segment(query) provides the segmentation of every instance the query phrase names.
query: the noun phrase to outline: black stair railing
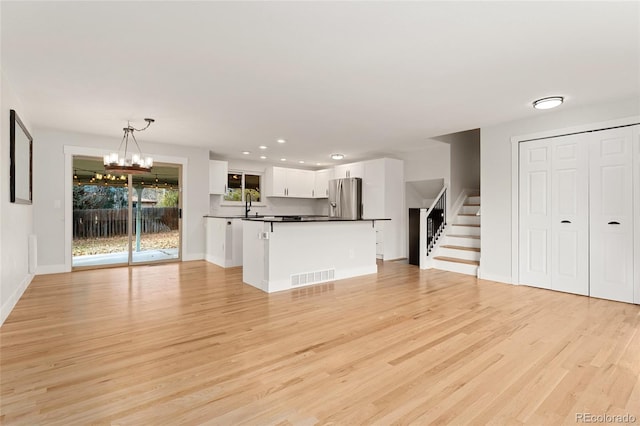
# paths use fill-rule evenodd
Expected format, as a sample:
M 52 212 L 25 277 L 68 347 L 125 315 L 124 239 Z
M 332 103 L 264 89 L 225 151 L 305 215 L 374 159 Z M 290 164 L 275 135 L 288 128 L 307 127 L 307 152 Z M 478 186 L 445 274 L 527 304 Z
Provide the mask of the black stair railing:
M 439 196 L 432 205 L 427 214 L 426 224 L 427 228 L 426 232 L 427 256 L 429 255 L 446 227 L 446 188 L 443 188 Z

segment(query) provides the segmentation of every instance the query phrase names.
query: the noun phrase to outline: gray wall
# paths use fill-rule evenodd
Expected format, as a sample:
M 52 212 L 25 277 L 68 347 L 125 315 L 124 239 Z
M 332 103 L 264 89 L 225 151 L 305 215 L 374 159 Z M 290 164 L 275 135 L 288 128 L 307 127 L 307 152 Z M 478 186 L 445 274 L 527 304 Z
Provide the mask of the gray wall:
M 10 203 L 9 157 L 10 147 L 10 128 L 9 123 L 10 109 L 15 109 L 34 139 L 34 152 L 43 146 L 39 136 L 29 124 L 29 112 L 22 107 L 9 82 L 4 74 L 0 70 L 0 90 L 1 94 L 0 109 L 1 118 L 0 123 L 0 170 L 2 174 L 0 192 L 0 325 L 4 321 L 17 301 L 33 278 L 28 269 L 29 261 L 29 251 L 28 246 L 29 236 L 33 231 L 33 218 L 34 206 Z

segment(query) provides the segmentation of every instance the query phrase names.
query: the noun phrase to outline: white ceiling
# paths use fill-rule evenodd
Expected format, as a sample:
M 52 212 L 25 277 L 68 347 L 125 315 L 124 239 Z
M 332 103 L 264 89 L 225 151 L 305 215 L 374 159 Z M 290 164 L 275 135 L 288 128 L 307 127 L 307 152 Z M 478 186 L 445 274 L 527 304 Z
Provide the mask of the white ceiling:
M 138 137 L 143 147 L 147 141 L 207 147 L 217 155 L 233 158 L 258 159 L 260 145 L 267 145 L 270 159 L 286 156 L 290 161 L 329 162 L 331 152 L 343 152 L 347 161 L 420 149 L 432 137 L 556 111 L 535 111 L 530 106 L 533 99 L 551 95 L 567 96 L 563 109 L 640 95 L 640 2 L 111 2 L 1 2 L 2 70 L 23 104 L 31 126 L 113 136 L 116 147 L 127 119 L 142 127 L 144 117 L 154 117 L 157 123 Z M 277 138 L 284 138 L 289 142 L 277 147 Z M 242 156 L 241 150 L 251 150 L 250 156 Z

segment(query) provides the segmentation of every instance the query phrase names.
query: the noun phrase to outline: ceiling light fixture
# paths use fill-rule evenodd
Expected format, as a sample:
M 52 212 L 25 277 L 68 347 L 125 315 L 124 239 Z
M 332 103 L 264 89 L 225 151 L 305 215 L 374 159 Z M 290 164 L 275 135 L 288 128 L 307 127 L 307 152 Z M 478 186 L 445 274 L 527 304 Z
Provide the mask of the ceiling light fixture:
M 142 131 L 147 129 L 155 120 L 151 118 L 145 118 L 144 121 L 148 123 L 144 128 L 136 129 L 128 123 L 127 127 L 123 128 L 124 134 L 117 152 L 115 152 L 105 155 L 103 163 L 106 171 L 122 174 L 136 174 L 149 173 L 153 165 L 153 159 L 150 157 L 143 157 L 141 150 L 134 135 L 134 131 Z M 128 150 L 129 137 L 130 135 L 138 150 L 138 153 L 129 153 Z M 120 152 L 124 143 L 124 151 Z
M 306 162 L 303 160 L 299 160 L 300 165 L 301 164 L 304 164 Z
M 560 96 L 555 96 L 549 97 L 539 99 L 533 102 L 533 107 L 536 109 L 549 109 L 554 108 L 562 104 L 564 100 L 564 98 Z
M 260 148 L 258 149 L 265 150 L 267 149 L 267 146 L 262 145 L 258 147 Z
M 341 160 L 345 158 L 344 154 L 336 153 L 335 154 L 331 154 L 331 158 L 335 160 Z
M 278 139 L 277 142 L 281 144 L 283 144 L 287 142 L 283 139 Z
M 267 157 L 265 156 L 260 156 L 261 159 L 267 159 Z
M 251 154 L 250 153 L 250 151 L 242 151 L 242 154 L 247 155 Z
M 281 158 L 280 161 L 284 161 L 283 162 L 288 160 L 285 158 Z

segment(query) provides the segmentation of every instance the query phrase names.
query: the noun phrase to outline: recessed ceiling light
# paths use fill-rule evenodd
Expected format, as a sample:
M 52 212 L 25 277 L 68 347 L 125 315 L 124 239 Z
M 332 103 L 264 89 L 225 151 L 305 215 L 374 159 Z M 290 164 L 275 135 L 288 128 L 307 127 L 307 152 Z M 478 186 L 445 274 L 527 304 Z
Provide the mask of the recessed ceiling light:
M 283 139 L 278 139 L 277 142 L 281 144 L 283 144 L 287 142 Z
M 533 102 L 533 107 L 536 109 L 549 109 L 554 108 L 562 104 L 564 100 L 564 98 L 560 96 L 556 96 L 552 97 L 548 97 L 537 100 Z
M 304 164 L 306 162 L 303 160 L 299 160 L 300 165 L 301 164 Z
M 343 154 L 335 153 L 336 154 L 331 154 L 331 158 L 335 160 L 339 160 L 344 159 L 345 156 Z
M 267 157 L 265 156 L 260 156 L 261 159 L 267 159 Z
M 321 166 L 322 164 L 323 163 L 318 163 L 320 162 L 316 163 L 317 166 Z
M 280 161 L 284 161 L 283 162 L 288 160 L 285 158 L 281 158 Z
M 242 151 L 242 154 L 247 155 L 251 154 L 250 153 L 250 151 Z
M 265 150 L 267 149 L 267 146 L 262 145 L 258 147 L 260 148 L 258 149 Z

